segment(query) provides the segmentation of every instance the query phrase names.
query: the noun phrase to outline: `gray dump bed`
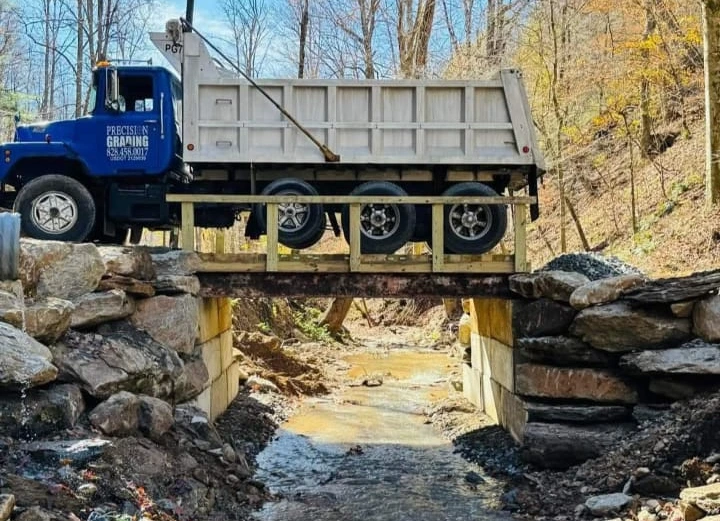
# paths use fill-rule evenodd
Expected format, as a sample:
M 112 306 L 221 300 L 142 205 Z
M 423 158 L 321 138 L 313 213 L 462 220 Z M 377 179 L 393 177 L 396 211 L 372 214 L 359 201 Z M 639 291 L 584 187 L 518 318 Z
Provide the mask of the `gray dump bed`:
M 341 157 L 341 164 L 412 165 L 438 165 L 504 167 L 545 166 L 536 141 L 527 98 L 519 71 L 505 70 L 489 81 L 402 80 L 257 80 L 258 84 L 318 139 Z M 195 33 L 152 33 L 154 43 L 179 71 L 183 70 L 183 136 L 185 160 L 191 163 L 236 163 L 316 164 L 324 162 L 323 153 L 254 87 L 217 66 L 213 61 L 204 42 Z

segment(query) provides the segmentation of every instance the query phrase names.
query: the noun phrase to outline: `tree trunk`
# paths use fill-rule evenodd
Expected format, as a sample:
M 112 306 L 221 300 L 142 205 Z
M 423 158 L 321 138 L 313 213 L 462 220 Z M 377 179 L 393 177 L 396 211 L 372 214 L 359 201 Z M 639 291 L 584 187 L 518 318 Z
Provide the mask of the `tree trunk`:
M 343 326 L 343 323 L 353 303 L 353 298 L 347 298 L 343 297 L 334 299 L 331 305 L 321 320 L 321 325 L 324 325 L 332 333 L 337 333 L 341 331 Z
M 650 82 L 646 74 L 643 74 L 641 82 L 640 110 L 641 114 L 641 134 L 640 143 L 642 156 L 647 156 L 651 150 L 652 146 L 652 118 L 650 112 Z M 645 0 L 645 27 L 643 35 L 643 42 L 647 45 L 656 27 L 656 21 L 654 13 L 654 5 L 655 0 Z M 650 53 L 646 46 L 642 51 L 643 64 L 646 69 L 650 66 Z
M 304 78 L 305 74 L 305 66 L 306 56 L 307 40 L 309 24 L 309 0 L 305 0 L 303 4 L 300 20 L 299 45 L 298 68 L 298 78 Z
M 706 145 L 706 197 L 708 204 L 720 204 L 720 110 L 719 106 L 720 100 L 720 0 L 703 0 L 702 5 L 703 22 L 705 71 Z
M 77 42 L 76 65 L 75 90 L 75 116 L 76 118 L 81 116 L 83 112 L 82 92 L 83 80 L 83 75 L 84 71 L 83 67 L 84 61 L 84 28 L 83 5 L 83 0 L 77 0 Z

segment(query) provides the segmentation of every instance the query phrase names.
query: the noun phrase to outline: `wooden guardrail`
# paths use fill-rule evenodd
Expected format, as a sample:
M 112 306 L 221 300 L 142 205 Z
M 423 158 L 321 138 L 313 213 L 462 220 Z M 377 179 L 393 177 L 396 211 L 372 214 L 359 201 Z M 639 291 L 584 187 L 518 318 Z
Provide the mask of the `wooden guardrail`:
M 273 196 L 253 195 L 167 194 L 167 202 L 181 204 L 181 240 L 183 249 L 195 250 L 194 204 L 201 203 L 232 204 L 266 204 L 267 254 L 242 253 L 238 254 L 201 254 L 204 272 L 341 272 L 406 273 L 469 273 L 502 274 L 530 271 L 526 251 L 526 228 L 529 205 L 537 202 L 535 197 L 473 196 L 312 196 L 290 195 Z M 360 221 L 361 205 L 372 204 L 407 204 L 432 206 L 432 255 L 379 255 L 362 254 L 360 249 L 361 235 Z M 299 253 L 280 255 L 278 247 L 278 204 L 349 204 L 350 233 L 349 254 L 305 254 Z M 444 254 L 444 204 L 502 204 L 514 207 L 514 254 L 456 255 Z

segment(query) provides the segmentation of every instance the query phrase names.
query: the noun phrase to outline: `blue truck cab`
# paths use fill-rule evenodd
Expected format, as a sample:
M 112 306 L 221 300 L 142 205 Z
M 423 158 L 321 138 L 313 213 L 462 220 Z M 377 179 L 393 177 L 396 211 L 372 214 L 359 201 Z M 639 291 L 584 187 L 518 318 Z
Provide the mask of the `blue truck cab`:
M 13 142 L 1 144 L 3 160 L 0 164 L 0 175 L 2 206 L 21 213 L 23 233 L 34 238 L 72 241 L 95 240 L 106 242 L 123 241 L 129 229 L 139 229 L 143 226 L 158 228 L 171 225 L 176 218 L 164 199 L 169 186 L 187 184 L 193 180 L 190 171 L 182 162 L 182 89 L 180 80 L 169 70 L 159 67 L 116 67 L 102 62 L 93 72 L 87 115 L 69 120 L 17 125 Z

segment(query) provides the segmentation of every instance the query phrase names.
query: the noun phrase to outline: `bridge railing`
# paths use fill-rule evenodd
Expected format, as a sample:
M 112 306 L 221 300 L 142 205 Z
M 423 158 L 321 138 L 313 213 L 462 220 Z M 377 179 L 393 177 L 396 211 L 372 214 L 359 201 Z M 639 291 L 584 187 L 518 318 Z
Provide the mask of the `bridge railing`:
M 203 261 L 202 272 L 321 272 L 426 273 L 472 273 L 501 274 L 530 271 L 526 250 L 526 230 L 529 206 L 537 201 L 535 197 L 477 196 L 356 196 L 250 195 L 200 194 L 167 194 L 167 202 L 181 204 L 181 244 L 183 249 L 195 250 L 194 205 L 200 203 L 233 204 L 266 204 L 267 242 L 267 253 L 213 254 L 200 254 Z M 430 205 L 432 209 L 432 255 L 383 255 L 362 253 L 360 218 L 362 204 L 399 204 Z M 349 205 L 349 254 L 312 254 L 302 253 L 280 254 L 278 236 L 278 205 L 291 203 Z M 514 253 L 510 254 L 452 255 L 444 254 L 444 206 L 456 204 L 508 205 L 513 208 Z

